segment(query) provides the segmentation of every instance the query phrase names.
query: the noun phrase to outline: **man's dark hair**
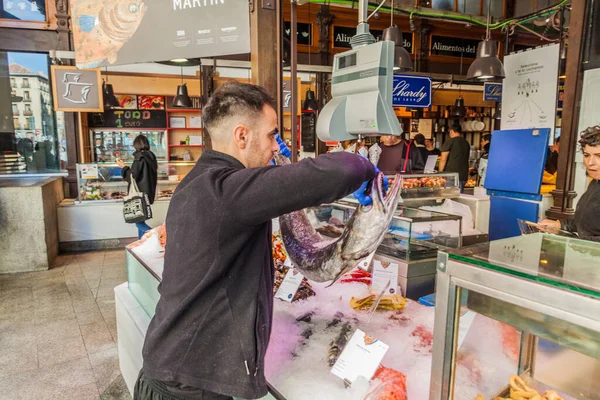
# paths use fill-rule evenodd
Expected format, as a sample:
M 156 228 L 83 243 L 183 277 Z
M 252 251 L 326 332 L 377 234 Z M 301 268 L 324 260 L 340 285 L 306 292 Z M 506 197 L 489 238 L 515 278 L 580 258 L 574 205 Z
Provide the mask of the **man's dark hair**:
M 215 91 L 208 101 L 202 112 L 202 117 L 203 121 L 210 133 L 210 128 L 215 126 L 222 122 L 225 118 L 230 118 L 237 115 L 248 115 L 253 116 L 262 112 L 265 105 L 268 105 L 276 109 L 276 101 L 264 88 L 256 85 L 232 82 L 224 85 Z
M 492 135 L 490 134 L 485 134 L 484 136 L 483 134 L 482 140 L 486 141 L 491 142 L 492 138 Z
M 133 146 L 136 151 L 148 150 L 146 151 L 150 150 L 150 145 L 148 140 L 146 136 L 144 135 L 139 135 L 134 139 Z
M 425 141 L 425 139 L 424 135 L 419 133 L 420 134 L 415 135 L 414 138 L 415 142 L 420 145 L 424 145 Z
M 452 126 L 451 129 L 460 134 L 464 133 L 463 132 L 461 125 L 459 123 L 455 122 Z
M 560 143 L 560 136 L 555 139 L 555 143 L 558 143 L 556 144 Z

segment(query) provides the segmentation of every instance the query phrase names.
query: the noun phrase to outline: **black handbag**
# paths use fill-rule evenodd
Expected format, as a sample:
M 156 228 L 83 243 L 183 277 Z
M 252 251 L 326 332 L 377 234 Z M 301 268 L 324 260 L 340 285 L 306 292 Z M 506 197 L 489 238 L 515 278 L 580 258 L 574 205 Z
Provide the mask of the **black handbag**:
M 152 218 L 152 211 L 149 199 L 147 194 L 140 191 L 133 175 L 130 176 L 131 183 L 128 194 L 124 198 L 123 213 L 124 219 L 126 223 L 136 223 L 145 221 Z

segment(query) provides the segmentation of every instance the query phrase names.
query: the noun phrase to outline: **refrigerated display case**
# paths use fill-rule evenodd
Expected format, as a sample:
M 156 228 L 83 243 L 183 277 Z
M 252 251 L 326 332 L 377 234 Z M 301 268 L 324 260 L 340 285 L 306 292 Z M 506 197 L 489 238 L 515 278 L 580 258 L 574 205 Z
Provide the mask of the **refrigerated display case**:
M 419 202 L 423 203 L 427 201 L 436 200 L 441 200 L 451 198 L 456 198 L 460 196 L 460 183 L 457 173 L 433 173 L 429 174 L 401 174 L 402 184 L 401 194 L 404 201 L 414 203 Z M 388 176 L 388 178 L 393 178 L 393 176 Z
M 600 275 L 598 271 L 600 256 L 600 243 L 540 233 L 498 240 L 456 251 L 440 252 L 437 269 L 435 324 L 430 400 L 461 399 L 516 399 L 520 390 L 525 398 L 535 398 L 535 391 L 542 399 L 600 399 Z M 456 363 L 465 358 L 457 352 L 459 339 L 464 332 L 477 338 L 483 344 L 470 355 L 471 365 L 477 365 L 479 379 L 466 380 Z M 486 324 L 469 327 L 461 315 L 470 313 Z M 502 345 L 499 349 L 491 343 L 495 336 L 501 338 Z M 559 397 L 551 397 L 551 391 L 555 391 Z
M 107 128 L 105 129 L 90 129 L 92 148 L 93 161 L 100 163 L 114 163 L 118 157 L 126 162 L 132 162 L 134 158 L 133 154 L 135 150 L 133 144 L 135 137 L 139 135 L 146 135 L 150 144 L 150 150 L 154 153 L 158 160 L 167 161 L 167 150 L 166 129 L 148 130 L 123 130 Z
M 93 202 L 100 202 L 104 204 L 107 202 L 121 202 L 124 196 L 127 195 L 128 183 L 121 177 L 121 169 L 117 164 L 105 163 L 97 163 L 95 164 L 77 164 L 78 194 L 76 204 L 89 204 Z M 195 163 L 159 161 L 156 201 L 169 200 L 178 184 L 188 170 L 192 167 Z M 89 175 L 89 171 L 94 171 Z

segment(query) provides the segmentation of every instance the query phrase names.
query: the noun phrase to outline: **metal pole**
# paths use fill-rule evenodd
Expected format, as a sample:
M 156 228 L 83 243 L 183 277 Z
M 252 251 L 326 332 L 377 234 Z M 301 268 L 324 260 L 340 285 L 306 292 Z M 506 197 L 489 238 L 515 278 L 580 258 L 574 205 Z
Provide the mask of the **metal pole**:
M 296 0 L 291 0 L 291 33 L 290 31 L 291 38 L 291 79 L 291 117 L 292 161 L 294 163 L 298 161 L 298 138 L 297 125 L 298 103 L 297 66 L 297 5 Z
M 367 23 L 368 11 L 368 5 L 369 5 L 367 0 L 359 0 L 359 4 L 358 11 L 359 15 L 358 16 L 358 20 L 359 24 L 362 23 Z

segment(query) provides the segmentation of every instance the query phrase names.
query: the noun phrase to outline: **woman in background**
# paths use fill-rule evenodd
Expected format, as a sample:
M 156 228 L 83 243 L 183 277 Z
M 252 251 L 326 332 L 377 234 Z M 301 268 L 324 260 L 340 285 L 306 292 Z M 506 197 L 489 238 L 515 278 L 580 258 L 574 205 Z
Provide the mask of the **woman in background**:
M 587 128 L 582 134 L 579 142 L 583 153 L 584 163 L 587 174 L 591 180 L 586 191 L 581 197 L 578 202 L 573 220 L 564 221 L 544 220 L 540 224 L 546 226 L 549 233 L 556 232 L 560 229 L 577 234 L 579 238 L 586 240 L 596 241 L 600 242 L 600 125 Z
M 157 171 L 158 167 L 156 157 L 150 150 L 150 145 L 146 136 L 142 135 L 138 135 L 134 140 L 133 144 L 135 151 L 133 154 L 134 160 L 131 167 L 125 166 L 123 160 L 117 158 L 116 162 L 121 169 L 122 178 L 129 182 L 128 191 L 131 184 L 132 175 L 140 191 L 147 194 L 150 204 L 154 203 L 157 184 Z M 138 237 L 141 238 L 151 227 L 145 222 L 140 222 L 135 224 L 138 230 Z

